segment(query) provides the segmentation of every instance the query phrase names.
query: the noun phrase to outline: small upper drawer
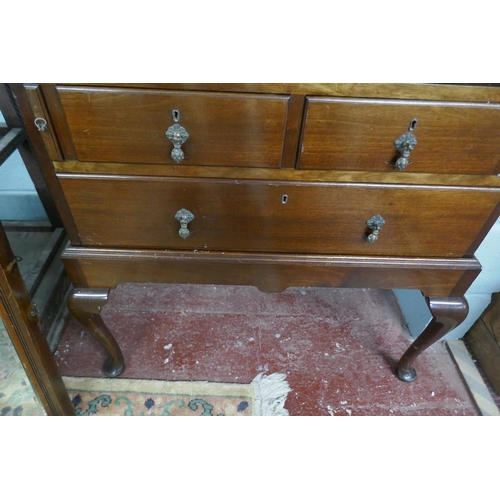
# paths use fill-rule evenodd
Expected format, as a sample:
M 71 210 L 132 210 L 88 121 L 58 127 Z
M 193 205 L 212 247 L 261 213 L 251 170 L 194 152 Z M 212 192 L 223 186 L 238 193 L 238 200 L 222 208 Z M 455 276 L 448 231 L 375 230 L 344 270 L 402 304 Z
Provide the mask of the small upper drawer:
M 74 147 L 75 159 L 92 162 L 120 162 L 192 165 L 234 166 L 278 168 L 281 162 L 285 130 L 288 96 L 241 94 L 90 88 L 81 88 L 58 86 L 57 89 Z M 166 134 L 169 128 L 177 123 L 190 135 L 183 143 L 174 147 L 175 138 L 168 138 Z M 177 163 L 171 156 L 174 149 L 180 150 L 182 159 Z
M 487 175 L 499 172 L 500 164 L 500 106 L 496 104 L 458 103 L 392 100 L 370 100 L 311 97 L 307 99 L 306 119 L 303 133 L 299 167 L 303 169 L 329 169 L 359 171 L 397 171 L 395 163 L 403 154 L 396 149 L 395 143 L 398 138 L 411 131 L 417 142 L 408 156 L 408 165 L 403 171 L 418 173 L 475 174 Z

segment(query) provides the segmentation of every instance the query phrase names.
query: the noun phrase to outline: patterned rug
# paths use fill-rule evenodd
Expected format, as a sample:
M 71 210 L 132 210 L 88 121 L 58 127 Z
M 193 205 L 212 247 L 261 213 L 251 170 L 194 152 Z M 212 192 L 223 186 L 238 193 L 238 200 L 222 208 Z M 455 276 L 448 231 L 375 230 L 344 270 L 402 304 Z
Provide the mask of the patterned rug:
M 206 382 L 171 382 L 152 380 L 62 377 L 65 383 L 78 416 L 288 416 L 288 411 L 283 407 L 290 388 L 285 379 L 285 375 L 276 373 L 271 375 L 259 374 L 249 385 Z
M 84 416 L 287 416 L 288 412 L 284 407 L 290 388 L 285 375 L 278 373 L 267 375 L 261 373 L 255 377 L 251 384 L 233 384 L 206 382 L 170 382 L 150 380 L 63 377 L 77 415 Z M 46 416 L 45 412 L 33 390 L 2 321 L 0 319 L 0 416 Z

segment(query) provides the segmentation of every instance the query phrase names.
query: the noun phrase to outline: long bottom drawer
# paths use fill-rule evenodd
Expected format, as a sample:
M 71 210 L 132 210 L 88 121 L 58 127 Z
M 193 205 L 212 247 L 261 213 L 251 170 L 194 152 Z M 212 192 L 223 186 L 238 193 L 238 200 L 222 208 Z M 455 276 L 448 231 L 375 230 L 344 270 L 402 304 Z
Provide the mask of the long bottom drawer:
M 67 174 L 59 177 L 82 242 L 85 246 L 127 248 L 191 249 L 213 251 L 272 252 L 312 254 L 402 256 L 409 257 L 464 257 L 500 200 L 500 190 L 416 186 L 327 183 L 307 183 L 164 178 L 113 176 L 74 176 Z M 385 222 L 375 243 L 368 243 L 367 236 L 373 231 L 367 221 L 379 215 Z M 194 219 L 185 221 L 187 231 L 182 238 L 179 232 L 182 224 L 175 216 L 182 209 L 189 211 Z

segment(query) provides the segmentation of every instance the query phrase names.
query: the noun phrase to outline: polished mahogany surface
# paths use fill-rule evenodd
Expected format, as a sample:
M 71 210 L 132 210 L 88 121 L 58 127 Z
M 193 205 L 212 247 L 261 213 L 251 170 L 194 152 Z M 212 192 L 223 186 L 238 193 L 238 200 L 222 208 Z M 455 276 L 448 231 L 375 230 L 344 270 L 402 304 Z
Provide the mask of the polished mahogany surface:
M 178 123 L 188 131 L 189 137 L 182 146 L 185 156 L 182 165 L 222 165 L 278 168 L 281 162 L 288 100 L 288 96 L 211 93 L 152 91 L 139 90 L 131 91 L 91 88 L 57 87 L 58 93 L 77 156 L 79 161 L 142 162 L 176 164 L 169 155 L 173 145 L 164 135 L 174 123 L 172 112 L 179 111 Z
M 400 155 L 395 151 L 394 142 L 403 134 L 411 130 L 418 142 L 411 154 L 407 171 L 418 173 L 470 174 L 488 175 L 497 172 L 500 165 L 500 143 L 497 136 L 500 125 L 500 104 L 425 101 L 307 98 L 306 118 L 299 161 L 300 168 L 346 170 L 350 171 L 367 170 L 386 172 L 394 170 L 395 161 Z
M 292 286 L 313 287 L 368 288 L 391 289 L 396 288 L 416 288 L 428 296 L 451 295 L 462 295 L 480 272 L 481 267 L 476 259 L 451 259 L 363 257 L 346 256 L 277 254 L 222 252 L 131 250 L 104 248 L 88 248 L 70 247 L 65 254 L 65 263 L 73 282 L 78 287 L 102 288 L 113 287 L 124 281 L 142 283 L 147 276 L 147 283 L 181 283 L 187 281 L 197 284 L 215 284 L 252 285 L 263 291 L 273 293 L 281 292 Z
M 399 84 L 72 84 L 32 84 L 30 99 L 17 92 L 26 123 L 33 123 L 37 113 L 45 115 L 49 127 L 32 140 L 43 142 L 52 161 L 43 164 L 73 245 L 62 258 L 77 289 L 70 302 L 74 313 L 110 353 L 104 371 L 115 376 L 123 369 L 122 356 L 105 324 L 96 318 L 106 290 L 124 282 L 155 282 L 253 285 L 272 293 L 294 286 L 414 288 L 428 296 L 435 319 L 403 358 L 398 375 L 403 381 L 413 379 L 413 360 L 463 318 L 467 301 L 462 297 L 481 269 L 473 254 L 500 213 L 499 144 L 497 139 L 500 128 L 500 89 L 490 86 Z M 177 163 L 170 157 L 174 146 L 165 133 L 176 120 L 190 135 L 181 147 L 185 157 Z M 396 140 L 408 132 L 414 135 L 413 149 L 405 151 L 409 165 L 401 171 L 394 167 L 403 154 Z M 175 215 L 183 208 L 195 217 L 181 224 Z M 384 219 L 382 226 L 371 227 L 368 221 L 377 215 Z M 31 125 L 30 135 L 38 134 Z
M 500 200 L 500 192 L 483 189 L 456 189 L 419 186 L 381 186 L 335 183 L 295 183 L 213 179 L 201 181 L 195 178 L 156 178 L 125 176 L 65 175 L 59 178 L 80 236 L 84 245 L 133 248 L 188 249 L 207 251 L 289 252 L 308 254 L 455 257 L 464 256 L 488 217 Z M 376 242 L 369 243 L 367 221 L 379 213 L 386 221 Z M 190 233 L 184 240 L 179 234 L 180 224 L 174 217 L 180 208 L 188 209 L 195 217 L 188 225 Z M 469 205 L 466 224 L 461 210 L 465 204 Z

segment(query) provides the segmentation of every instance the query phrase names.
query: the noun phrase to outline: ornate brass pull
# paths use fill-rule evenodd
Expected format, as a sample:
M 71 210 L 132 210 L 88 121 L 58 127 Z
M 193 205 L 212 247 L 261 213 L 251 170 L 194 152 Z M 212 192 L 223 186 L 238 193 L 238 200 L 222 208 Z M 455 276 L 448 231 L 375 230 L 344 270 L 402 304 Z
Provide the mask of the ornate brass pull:
M 194 215 L 188 210 L 183 208 L 176 213 L 175 217 L 180 223 L 181 227 L 179 230 L 179 235 L 184 239 L 189 236 L 190 232 L 186 226 L 194 219 Z
M 180 118 L 180 114 L 178 110 L 173 110 L 172 117 L 175 123 L 169 127 L 165 134 L 170 141 L 172 142 L 174 147 L 171 152 L 171 157 L 176 163 L 180 163 L 184 158 L 184 153 L 181 148 L 182 144 L 186 142 L 189 137 L 189 135 L 185 128 L 178 124 Z
M 366 223 L 368 227 L 372 230 L 372 233 L 367 236 L 367 241 L 372 244 L 378 240 L 378 236 L 381 230 L 385 223 L 385 221 L 381 215 L 375 215 L 369 219 Z
M 417 144 L 417 139 L 411 132 L 407 132 L 401 136 L 396 140 L 394 144 L 397 150 L 402 156 L 397 160 L 395 164 L 395 168 L 400 171 L 404 170 L 408 165 L 408 159 L 412 151 Z

